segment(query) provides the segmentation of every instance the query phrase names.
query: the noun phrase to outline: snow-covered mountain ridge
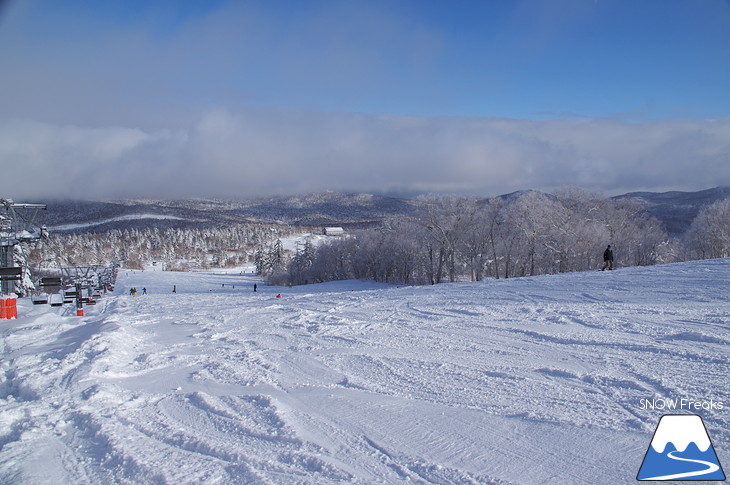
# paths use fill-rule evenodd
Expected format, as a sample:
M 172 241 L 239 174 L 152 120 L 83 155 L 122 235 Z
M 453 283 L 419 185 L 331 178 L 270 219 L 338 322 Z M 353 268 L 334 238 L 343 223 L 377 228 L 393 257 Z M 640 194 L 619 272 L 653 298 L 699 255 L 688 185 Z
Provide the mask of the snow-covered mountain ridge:
M 721 200 L 730 198 L 730 186 L 726 186 L 693 192 L 683 192 L 675 191 L 659 193 L 645 192 L 629 193 L 615 198 L 633 200 L 639 203 L 653 216 L 660 220 L 670 236 L 678 236 L 685 232 L 701 209 Z
M 315 226 L 342 225 L 350 227 L 360 227 L 376 224 L 390 217 L 408 217 L 414 213 L 414 201 L 409 199 L 368 194 L 347 194 L 333 191 L 295 196 L 278 196 L 263 198 L 166 200 L 144 199 L 109 201 L 43 201 L 49 207 L 42 215 L 45 224 L 57 232 L 102 232 L 111 229 L 141 229 L 155 227 L 160 229 L 194 227 L 236 223 L 265 222 L 279 222 L 310 227 Z M 701 208 L 730 196 L 730 187 L 720 187 L 697 192 L 633 193 L 615 197 L 631 199 L 639 203 L 662 222 L 671 235 L 678 235 L 687 229 Z M 516 193 L 499 196 L 508 201 L 514 199 Z
M 360 227 L 379 222 L 388 217 L 411 214 L 413 207 L 410 200 L 365 194 L 346 194 L 327 192 L 301 196 L 227 200 L 220 199 L 160 200 L 145 199 L 110 201 L 47 201 L 48 210 L 43 213 L 44 222 L 52 232 L 102 232 L 111 229 L 141 229 L 155 227 L 160 229 L 213 226 L 223 224 L 260 222 L 267 223 L 284 223 L 303 226 L 347 225 Z

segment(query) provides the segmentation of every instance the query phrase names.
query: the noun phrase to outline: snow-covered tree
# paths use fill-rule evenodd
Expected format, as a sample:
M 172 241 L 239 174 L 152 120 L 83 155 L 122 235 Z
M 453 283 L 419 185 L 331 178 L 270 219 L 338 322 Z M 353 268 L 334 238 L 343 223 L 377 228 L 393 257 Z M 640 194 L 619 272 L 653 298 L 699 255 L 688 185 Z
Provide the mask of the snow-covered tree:
M 16 267 L 20 267 L 22 271 L 20 280 L 15 282 L 15 292 L 20 296 L 29 295 L 35 290 L 35 286 L 32 280 L 32 276 L 31 271 L 28 265 L 28 261 L 26 257 L 26 252 L 24 249 L 22 244 L 16 244 L 14 247 L 13 258 L 13 265 Z
M 701 210 L 685 235 L 684 243 L 691 257 L 701 259 L 730 257 L 730 198 L 717 202 Z

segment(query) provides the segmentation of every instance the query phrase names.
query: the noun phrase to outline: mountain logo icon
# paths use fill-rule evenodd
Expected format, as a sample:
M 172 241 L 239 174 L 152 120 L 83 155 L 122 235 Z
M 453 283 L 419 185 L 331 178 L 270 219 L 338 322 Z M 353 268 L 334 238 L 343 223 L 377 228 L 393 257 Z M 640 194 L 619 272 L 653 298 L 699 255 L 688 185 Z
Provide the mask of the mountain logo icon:
M 694 481 L 698 480 L 713 481 L 724 481 L 726 477 L 717 457 L 701 416 L 684 413 L 683 415 L 664 415 L 660 419 L 637 476 L 637 480 L 663 481 L 667 480 Z

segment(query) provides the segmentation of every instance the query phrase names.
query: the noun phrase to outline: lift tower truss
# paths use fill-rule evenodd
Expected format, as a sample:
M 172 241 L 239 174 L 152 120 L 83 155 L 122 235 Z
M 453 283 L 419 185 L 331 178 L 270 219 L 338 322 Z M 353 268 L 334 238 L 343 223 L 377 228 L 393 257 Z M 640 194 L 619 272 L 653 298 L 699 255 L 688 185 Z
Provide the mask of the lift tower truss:
M 36 224 L 37 213 L 41 210 L 46 210 L 47 206 L 43 204 L 16 203 L 11 199 L 0 199 L 0 294 L 7 295 L 15 291 L 15 282 L 23 278 L 23 268 L 17 265 L 14 260 L 15 246 L 21 243 L 47 237 L 47 231 L 45 227 Z

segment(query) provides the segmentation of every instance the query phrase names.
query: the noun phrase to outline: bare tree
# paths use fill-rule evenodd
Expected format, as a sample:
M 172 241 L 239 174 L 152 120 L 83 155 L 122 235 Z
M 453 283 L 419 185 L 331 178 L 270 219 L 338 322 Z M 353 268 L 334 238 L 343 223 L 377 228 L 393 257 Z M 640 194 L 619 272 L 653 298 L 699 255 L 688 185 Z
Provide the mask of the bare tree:
M 475 214 L 475 205 L 473 200 L 452 196 L 432 195 L 420 199 L 420 221 L 427 230 L 426 235 L 429 242 L 426 248 L 433 275 L 432 283 L 438 283 L 442 281 L 444 273 L 448 273 L 449 281 L 455 282 L 457 274 L 457 251 L 470 220 Z

